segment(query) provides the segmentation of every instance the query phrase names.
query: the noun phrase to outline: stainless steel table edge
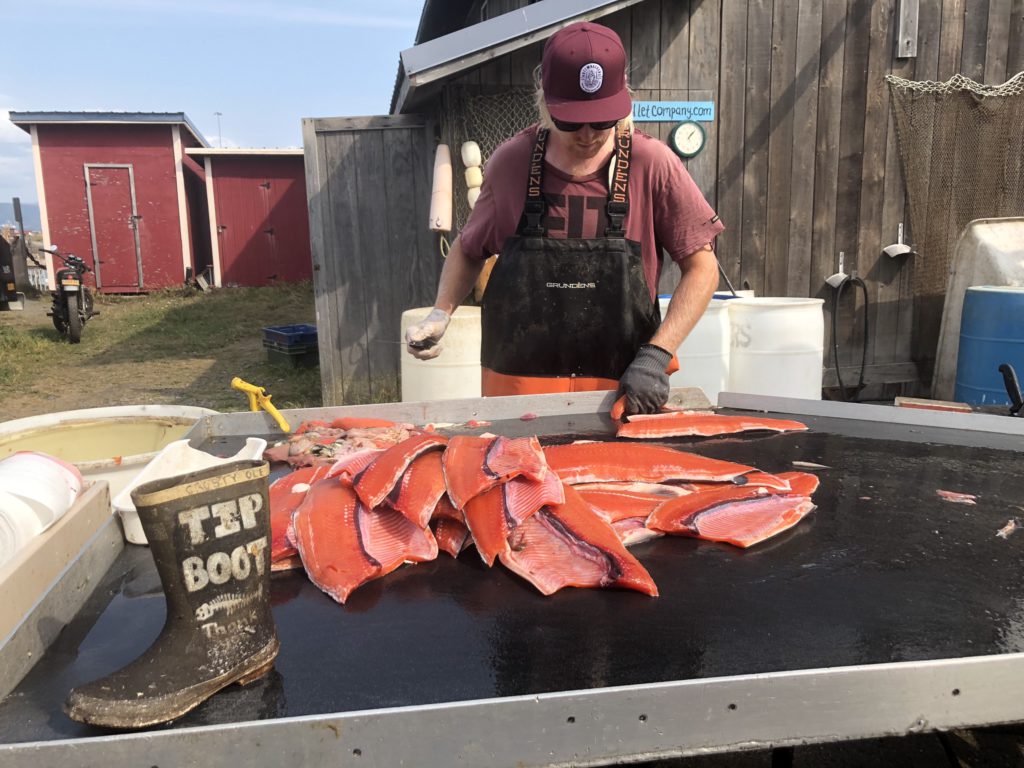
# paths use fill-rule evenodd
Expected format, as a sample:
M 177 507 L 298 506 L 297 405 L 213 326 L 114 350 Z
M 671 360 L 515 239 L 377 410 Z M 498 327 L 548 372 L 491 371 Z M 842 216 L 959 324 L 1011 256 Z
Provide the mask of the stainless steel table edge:
M 703 679 L 303 717 L 70 740 L 0 746 L 0 763 L 8 768 L 80 765 L 206 765 L 215 762 L 261 766 L 340 763 L 379 767 L 406 765 L 522 766 L 607 765 L 649 759 L 928 732 L 1024 720 L 1024 653 L 820 669 Z

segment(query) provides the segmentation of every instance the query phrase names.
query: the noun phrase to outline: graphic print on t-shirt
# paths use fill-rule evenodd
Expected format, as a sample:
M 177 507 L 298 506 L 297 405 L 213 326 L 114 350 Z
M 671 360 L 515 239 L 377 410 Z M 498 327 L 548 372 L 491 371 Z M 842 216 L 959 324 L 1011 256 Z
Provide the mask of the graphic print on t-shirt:
M 607 197 L 601 196 L 551 194 L 546 192 L 544 196 L 547 207 L 547 214 L 543 220 L 543 225 L 549 234 L 556 237 L 579 238 L 599 238 L 604 236 L 607 221 L 606 214 Z

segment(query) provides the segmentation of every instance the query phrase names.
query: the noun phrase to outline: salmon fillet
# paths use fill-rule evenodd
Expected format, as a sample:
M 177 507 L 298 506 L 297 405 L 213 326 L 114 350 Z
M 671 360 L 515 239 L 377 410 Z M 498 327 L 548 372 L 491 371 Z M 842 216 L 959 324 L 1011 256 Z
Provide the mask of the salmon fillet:
M 711 414 L 703 412 L 683 411 L 665 413 L 632 415 L 628 417 L 628 422 L 618 425 L 616 437 L 647 439 L 695 436 L 710 437 L 752 431 L 769 431 L 782 432 L 807 430 L 806 425 L 797 421 L 741 416 Z
M 745 474 L 754 471 L 752 467 L 706 457 L 661 446 L 639 444 L 603 443 L 588 442 L 546 447 L 544 451 L 548 465 L 565 482 L 571 484 L 616 481 L 635 481 L 660 483 L 671 480 L 713 482 L 731 482 Z
M 380 505 L 391 492 L 412 461 L 421 454 L 427 451 L 444 449 L 448 441 L 444 436 L 429 434 L 421 434 L 409 438 L 385 450 L 368 466 L 354 478 L 353 483 L 355 490 L 365 507 L 372 509 Z
M 565 587 L 623 587 L 654 596 L 658 594 L 654 581 L 640 563 L 627 551 L 610 525 L 598 517 L 571 487 L 565 487 L 565 503 L 543 508 L 515 529 L 511 537 L 511 549 L 499 554 L 500 561 L 511 570 L 530 582 L 544 595 L 549 595 Z

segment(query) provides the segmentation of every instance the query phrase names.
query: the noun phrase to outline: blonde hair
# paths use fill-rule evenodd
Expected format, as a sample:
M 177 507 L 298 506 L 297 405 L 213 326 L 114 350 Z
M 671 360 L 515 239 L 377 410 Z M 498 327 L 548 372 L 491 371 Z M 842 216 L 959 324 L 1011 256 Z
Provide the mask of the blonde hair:
M 537 111 L 540 127 L 551 131 L 556 130 L 545 100 L 542 84 L 542 72 L 541 65 L 539 64 L 534 68 L 533 77 L 535 90 L 534 95 L 535 107 Z M 631 113 L 619 121 L 617 128 L 625 127 L 631 134 L 634 129 L 634 122 Z M 635 98 L 633 90 L 626 85 L 631 99 Z

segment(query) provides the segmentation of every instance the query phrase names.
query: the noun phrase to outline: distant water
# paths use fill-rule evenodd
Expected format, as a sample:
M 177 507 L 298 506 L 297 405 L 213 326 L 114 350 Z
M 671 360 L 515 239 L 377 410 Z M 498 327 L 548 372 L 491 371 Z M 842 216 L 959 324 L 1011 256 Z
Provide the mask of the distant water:
M 41 222 L 38 204 L 25 202 L 23 201 L 21 205 L 24 227 L 29 231 L 41 231 Z M 16 224 L 14 215 L 13 204 L 9 201 L 5 202 L 0 202 L 0 225 L 11 224 Z

